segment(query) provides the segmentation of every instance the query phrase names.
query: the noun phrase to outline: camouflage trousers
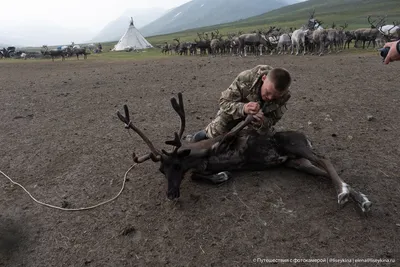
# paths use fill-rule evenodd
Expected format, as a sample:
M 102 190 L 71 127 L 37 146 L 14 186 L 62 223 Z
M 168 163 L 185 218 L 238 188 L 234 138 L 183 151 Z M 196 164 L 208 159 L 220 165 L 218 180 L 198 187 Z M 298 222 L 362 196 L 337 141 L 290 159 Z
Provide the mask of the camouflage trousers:
M 215 137 L 228 132 L 232 129 L 242 121 L 245 119 L 234 119 L 232 115 L 226 113 L 220 110 L 219 110 L 215 118 L 206 126 L 205 131 L 208 139 L 209 138 L 215 138 Z M 264 134 L 273 135 L 275 132 L 273 126 L 269 129 L 262 129 L 258 127 L 260 126 L 254 125 L 253 124 L 248 126 L 248 127 L 252 127 L 253 129 L 257 130 L 258 133 L 264 135 Z

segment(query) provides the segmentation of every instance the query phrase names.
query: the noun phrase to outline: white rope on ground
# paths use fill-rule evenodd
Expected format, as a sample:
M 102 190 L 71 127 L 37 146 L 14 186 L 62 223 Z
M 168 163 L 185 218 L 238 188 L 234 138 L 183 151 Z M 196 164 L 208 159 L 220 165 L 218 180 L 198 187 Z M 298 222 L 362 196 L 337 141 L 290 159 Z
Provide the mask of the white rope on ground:
M 45 203 L 38 200 L 31 195 L 31 194 L 25 187 L 18 183 L 14 181 L 8 176 L 3 172 L 0 169 L 0 173 L 8 179 L 12 183 L 18 186 L 24 190 L 30 197 L 32 199 L 37 203 L 48 207 L 60 210 L 67 211 L 78 211 L 94 209 L 95 208 L 108 203 L 114 200 L 120 196 L 123 191 L 124 190 L 127 177 L 127 174 L 138 164 L 136 163 L 135 163 L 126 171 L 124 177 L 121 189 L 120 190 L 117 195 L 110 199 L 95 205 L 87 207 L 79 208 L 64 208 Z

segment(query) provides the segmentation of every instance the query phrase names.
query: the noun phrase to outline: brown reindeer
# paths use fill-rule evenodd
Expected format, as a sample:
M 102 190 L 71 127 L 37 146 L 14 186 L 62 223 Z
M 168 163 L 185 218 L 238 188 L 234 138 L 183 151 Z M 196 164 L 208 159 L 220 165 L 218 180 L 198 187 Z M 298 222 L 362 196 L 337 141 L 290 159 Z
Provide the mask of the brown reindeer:
M 278 132 L 272 136 L 260 135 L 250 128 L 243 129 L 253 121 L 253 115 L 248 115 L 246 119 L 229 132 L 212 139 L 203 140 L 195 143 L 185 142 L 182 138 L 185 127 L 185 115 L 182 94 L 178 93 L 179 104 L 175 98 L 170 99 L 172 106 L 179 116 L 181 121 L 179 132 L 175 132 L 175 139 L 164 143 L 174 146 L 173 151 L 157 150 L 149 139 L 133 122 L 130 117 L 128 107 L 124 104 L 125 116 L 117 112 L 119 119 L 125 123 L 125 128 L 134 130 L 146 143 L 150 149 L 150 153 L 138 158 L 133 152 L 133 159 L 135 163 L 141 163 L 150 159 L 155 162 L 160 162 L 159 171 L 164 174 L 168 181 L 167 197 L 171 200 L 180 198 L 180 185 L 185 173 L 192 169 L 192 178 L 209 180 L 215 183 L 220 183 L 228 180 L 231 176 L 229 172 L 233 171 L 256 170 L 264 170 L 276 166 L 282 165 L 304 171 L 313 174 L 327 177 L 331 179 L 336 190 L 339 205 L 343 205 L 351 198 L 357 203 L 363 212 L 369 211 L 372 204 L 364 194 L 356 191 L 340 178 L 331 162 L 322 156 L 317 155 L 312 149 L 310 140 L 303 133 L 291 131 Z
M 371 25 L 370 28 L 361 28 L 357 29 L 354 31 L 355 41 L 354 47 L 358 47 L 358 42 L 362 40 L 362 48 L 365 49 L 365 44 L 368 40 L 368 48 L 371 42 L 373 43 L 373 47 L 375 47 L 376 43 L 375 41 L 377 37 L 378 37 L 380 33 L 378 29 L 383 22 L 384 22 L 382 18 L 376 24 L 376 20 L 372 21 L 371 20 L 371 16 L 368 16 L 367 21 L 368 19 L 369 24 Z

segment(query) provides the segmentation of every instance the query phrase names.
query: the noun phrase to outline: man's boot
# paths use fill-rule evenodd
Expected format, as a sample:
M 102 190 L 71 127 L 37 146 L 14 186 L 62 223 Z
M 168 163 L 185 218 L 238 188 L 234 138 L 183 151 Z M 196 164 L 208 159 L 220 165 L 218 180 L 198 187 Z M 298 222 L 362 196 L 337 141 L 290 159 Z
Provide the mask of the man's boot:
M 203 130 L 197 132 L 193 135 L 187 135 L 185 139 L 186 140 L 189 142 L 193 143 L 196 142 L 207 139 L 206 132 Z
M 193 141 L 191 142 L 196 142 L 207 139 L 207 136 L 205 131 L 203 130 L 200 131 L 194 134 L 193 139 Z

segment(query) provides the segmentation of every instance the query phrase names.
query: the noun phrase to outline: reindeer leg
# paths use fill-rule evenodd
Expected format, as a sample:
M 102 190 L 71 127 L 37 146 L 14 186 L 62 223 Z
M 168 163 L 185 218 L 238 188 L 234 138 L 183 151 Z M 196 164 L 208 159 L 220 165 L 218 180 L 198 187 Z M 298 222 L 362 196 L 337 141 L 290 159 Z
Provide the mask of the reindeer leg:
M 330 179 L 330 175 L 324 170 L 314 165 L 308 160 L 304 158 L 299 158 L 301 159 L 293 159 L 286 162 L 285 165 L 286 167 L 293 168 L 295 169 L 312 175 L 325 177 Z M 353 201 L 357 203 L 361 210 L 365 213 L 369 211 L 372 205 L 372 204 L 367 197 L 363 193 L 355 191 L 354 189 L 349 186 L 348 185 L 349 195 Z
M 275 138 L 280 146 L 282 151 L 288 155 L 293 155 L 299 158 L 304 158 L 310 161 L 314 165 L 325 171 L 331 179 L 338 195 L 338 203 L 343 206 L 348 200 L 350 192 L 349 189 L 349 185 L 347 184 L 340 178 L 331 162 L 327 159 L 316 155 L 312 149 L 311 142 L 303 134 L 296 132 L 281 132 L 275 134 Z
M 331 178 L 335 188 L 338 195 L 338 204 L 343 206 L 347 201 L 348 203 L 350 192 L 350 186 L 346 183 L 340 178 L 331 162 L 327 159 L 320 157 L 317 156 L 313 153 L 309 153 L 312 151 L 310 150 L 305 153 L 310 155 L 306 155 L 306 159 L 307 159 L 315 165 L 320 168 L 326 171 L 330 178 Z
M 360 192 L 355 191 L 354 189 L 350 188 L 350 195 L 353 200 L 354 201 L 358 204 L 363 213 L 369 212 L 372 205 L 372 203 L 366 196 L 366 195 Z
M 372 204 L 365 195 L 352 189 L 349 185 L 342 180 L 337 173 L 332 164 L 329 160 L 322 157 L 315 157 L 315 159 L 310 159 L 310 161 L 324 169 L 325 169 L 333 181 L 335 186 L 338 193 L 338 203 L 343 206 L 348 200 L 349 195 L 359 205 L 363 212 L 368 212 Z
M 329 176 L 327 172 L 322 169 L 317 167 L 314 165 L 308 160 L 304 158 L 301 158 L 297 159 L 292 159 L 288 160 L 285 164 L 286 167 L 293 168 L 300 171 L 313 175 L 317 176 L 321 176 L 329 178 Z

